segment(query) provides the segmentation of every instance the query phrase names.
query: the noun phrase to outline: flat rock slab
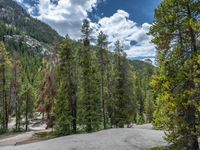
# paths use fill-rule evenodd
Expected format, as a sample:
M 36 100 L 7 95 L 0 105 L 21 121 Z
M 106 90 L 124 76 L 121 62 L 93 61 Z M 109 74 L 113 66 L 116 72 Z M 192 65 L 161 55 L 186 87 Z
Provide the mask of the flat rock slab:
M 167 144 L 165 140 L 164 142 L 163 136 L 164 138 L 164 133 L 163 131 L 153 130 L 148 127 L 149 128 L 142 127 L 142 129 L 141 126 L 138 127 L 122 129 L 110 129 L 93 133 L 89 134 L 83 134 L 67 136 L 39 142 L 25 145 L 0 147 L 0 150 L 143 150 L 158 146 L 166 146 Z

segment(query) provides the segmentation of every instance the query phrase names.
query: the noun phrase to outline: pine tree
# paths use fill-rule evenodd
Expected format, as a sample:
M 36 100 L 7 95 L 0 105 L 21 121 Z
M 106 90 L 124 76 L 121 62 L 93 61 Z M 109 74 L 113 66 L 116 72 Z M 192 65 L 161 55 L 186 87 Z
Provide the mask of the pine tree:
M 114 124 L 118 127 L 124 127 L 125 124 L 129 124 L 130 122 L 130 117 L 133 113 L 133 103 L 132 99 L 133 97 L 132 88 L 132 84 L 131 80 L 128 60 L 126 59 L 126 55 L 119 41 L 118 40 L 115 44 L 114 64 L 114 76 L 115 81 L 114 98 L 115 96 L 114 105 L 114 109 L 113 120 Z
M 68 128 L 61 127 L 59 128 L 70 130 L 68 131 L 63 131 L 69 134 L 71 131 L 72 128 L 73 130 L 73 132 L 76 133 L 77 123 L 77 88 L 76 75 L 75 56 L 75 51 L 73 43 L 69 38 L 66 38 L 61 46 L 60 58 L 59 73 L 59 79 L 62 84 L 61 90 L 58 93 L 58 95 L 60 95 L 57 100 L 55 108 L 56 116 L 68 115 L 64 117 L 68 117 L 68 122 L 71 122 Z M 64 109 L 63 111 L 59 111 L 59 109 L 62 109 L 61 105 L 59 105 L 63 103 L 63 104 L 66 103 L 67 105 L 65 108 L 67 112 L 63 113 Z M 63 121 L 56 117 L 57 118 L 56 121 L 57 127 L 58 129 L 60 125 L 64 125 L 65 127 L 65 124 L 58 121 Z M 67 101 L 68 102 L 63 102 L 63 101 Z
M 152 88 L 150 86 L 150 81 L 152 80 L 153 70 L 149 68 L 146 68 L 144 73 L 145 77 L 145 78 L 142 79 L 143 85 L 142 87 L 145 99 L 144 106 L 145 114 L 146 118 L 145 122 L 150 123 L 152 122 L 153 118 L 153 113 L 155 109 L 155 102 L 154 98 L 155 99 L 154 95 L 152 91 Z M 150 64 L 152 64 L 150 60 L 145 61 Z
M 55 125 L 56 134 L 60 136 L 64 135 L 68 135 L 71 134 L 71 124 L 72 118 L 70 114 L 70 109 L 69 98 L 67 94 L 65 94 L 66 92 L 65 83 L 61 81 L 56 100 L 54 108 Z
M 99 129 L 99 126 L 101 122 L 101 103 L 98 94 L 98 92 L 97 87 L 98 89 L 97 78 L 96 59 L 94 53 L 91 49 L 90 44 L 90 39 L 91 31 L 90 24 L 88 20 L 84 20 L 83 23 L 82 27 L 83 39 L 83 45 L 84 45 L 81 51 L 81 86 L 81 104 L 83 115 L 84 124 L 86 124 L 86 132 L 91 132 Z
M 166 139 L 178 149 L 196 150 L 199 149 L 198 144 L 197 135 L 199 135 L 198 127 L 199 123 L 198 117 L 199 113 L 199 70 L 200 70 L 198 61 L 199 55 L 199 47 L 197 44 L 198 38 L 197 38 L 200 32 L 199 19 L 199 13 L 200 2 L 196 0 L 164 0 L 156 10 L 155 15 L 155 22 L 151 29 L 151 35 L 153 35 L 153 42 L 157 45 L 158 53 L 158 72 L 153 81 L 151 81 L 157 95 L 156 110 L 157 114 L 155 119 L 155 123 L 165 127 L 169 131 Z
M 145 107 L 144 109 L 145 101 L 144 92 L 142 88 L 141 78 L 140 80 L 139 75 L 136 80 L 135 89 L 136 87 L 135 92 L 135 96 L 138 106 L 138 116 L 137 123 L 142 124 L 145 122 L 144 115 Z
M 3 133 L 8 127 L 8 121 L 9 117 L 8 110 L 8 97 L 7 93 L 10 80 L 9 77 L 11 65 L 12 65 L 11 60 L 8 53 L 5 48 L 4 44 L 1 41 L 0 44 L 0 82 L 1 86 L 0 90 L 1 94 L 0 92 L 1 99 L 0 104 L 0 117 L 1 129 Z
M 145 108 L 146 122 L 148 123 L 152 123 L 153 119 L 153 113 L 155 109 L 155 104 L 153 103 L 155 103 L 154 99 L 154 95 L 153 95 L 151 90 L 148 90 L 147 93 L 145 103 Z
M 102 108 L 103 124 L 105 130 L 106 128 L 106 117 L 107 119 L 106 114 L 106 99 L 105 95 L 106 97 L 105 88 L 106 88 L 105 84 L 106 74 L 108 62 L 108 52 L 106 50 L 107 46 L 106 35 L 101 31 L 98 36 L 98 40 L 97 47 L 98 45 L 98 50 L 97 54 L 99 62 L 100 78 L 100 99 L 102 103 Z
M 33 55 L 31 52 L 27 51 L 27 49 L 28 48 L 24 47 L 24 50 L 21 55 L 21 74 L 22 72 L 21 79 L 22 84 L 21 87 L 21 92 L 20 92 L 23 108 L 23 114 L 25 118 L 25 129 L 27 132 L 29 123 L 29 118 L 31 118 L 33 117 L 34 109 L 34 105 L 36 98 L 37 95 L 35 87 L 37 87 L 36 85 L 39 83 L 38 78 L 39 72 L 41 65 L 42 60 L 41 57 Z

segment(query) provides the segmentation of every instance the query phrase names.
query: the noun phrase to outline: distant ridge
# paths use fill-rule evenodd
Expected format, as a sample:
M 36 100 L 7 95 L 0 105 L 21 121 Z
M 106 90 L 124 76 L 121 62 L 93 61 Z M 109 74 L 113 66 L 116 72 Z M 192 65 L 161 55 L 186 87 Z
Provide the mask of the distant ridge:
M 28 35 L 37 40 L 41 42 L 48 43 L 52 43 L 55 41 L 59 41 L 61 38 L 61 36 L 54 30 L 48 25 L 32 17 L 20 6 L 14 1 L 12 0 L 0 0 L 0 23 L 2 23 L 12 25 L 17 28 L 20 32 L 26 35 Z

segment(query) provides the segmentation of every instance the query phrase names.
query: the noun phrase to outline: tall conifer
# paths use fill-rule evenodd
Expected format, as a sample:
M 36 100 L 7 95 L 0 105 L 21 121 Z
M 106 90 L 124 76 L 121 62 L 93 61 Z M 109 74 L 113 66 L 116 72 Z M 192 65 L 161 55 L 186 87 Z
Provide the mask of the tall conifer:
M 199 19 L 200 11 L 199 13 L 200 3 L 198 0 L 163 0 L 155 12 L 155 21 L 150 33 L 153 37 L 153 43 L 155 43 L 157 47 L 158 63 L 158 71 L 157 75 L 152 82 L 153 87 L 158 94 L 157 97 L 157 107 L 155 115 L 155 124 L 163 126 L 169 131 L 167 137 L 168 141 L 174 144 L 177 149 L 198 150 L 198 146 L 197 135 L 199 135 L 198 127 L 199 123 L 198 115 L 199 113 L 199 71 L 200 69 L 198 60 L 199 58 L 199 45 L 197 45 L 198 37 L 200 32 Z

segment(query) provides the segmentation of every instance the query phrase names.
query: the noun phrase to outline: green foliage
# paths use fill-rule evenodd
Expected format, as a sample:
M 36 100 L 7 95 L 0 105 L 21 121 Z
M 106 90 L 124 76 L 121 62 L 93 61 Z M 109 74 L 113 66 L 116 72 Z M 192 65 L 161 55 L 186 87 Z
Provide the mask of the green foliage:
M 149 84 L 152 78 L 152 76 L 154 72 L 154 66 L 151 65 L 151 64 L 137 60 L 134 60 L 130 61 L 132 73 L 133 86 L 134 102 L 134 109 L 136 109 L 136 111 L 133 120 L 135 123 L 140 124 L 151 122 L 153 117 L 153 113 L 155 109 L 154 106 L 155 102 L 155 98 L 150 86 L 150 84 Z
M 60 103 L 67 105 L 65 115 L 62 111 L 58 111 L 58 113 L 55 117 L 64 114 L 66 118 L 66 124 L 62 120 L 56 119 L 55 123 L 56 127 L 56 133 L 58 129 L 61 135 L 63 129 L 63 133 L 70 134 L 73 132 L 72 126 L 73 120 L 77 119 L 78 129 L 83 131 L 90 132 L 101 129 L 103 124 L 104 128 L 115 126 L 119 127 L 123 127 L 133 122 L 140 123 L 146 122 L 145 117 L 146 116 L 145 109 L 145 103 L 146 99 L 150 94 L 145 95 L 148 91 L 148 83 L 154 68 L 149 64 L 138 61 L 128 61 L 122 47 L 118 44 L 118 49 L 115 54 L 115 55 L 106 50 L 106 40 L 104 34 L 100 33 L 98 38 L 98 47 L 92 46 L 90 44 L 90 36 L 91 30 L 88 22 L 84 21 L 82 30 L 84 35 L 83 44 L 77 43 L 71 40 L 67 37 L 61 44 L 59 56 L 60 56 L 58 68 L 58 73 L 59 87 L 64 84 L 62 92 L 58 92 L 57 96 L 62 96 L 56 98 L 55 110 L 60 109 L 61 105 Z M 143 117 L 142 121 L 136 120 L 137 112 L 137 102 L 139 94 L 143 97 L 140 101 L 144 104 L 141 106 Z M 72 103 L 73 97 L 77 99 L 77 116 L 72 116 L 73 108 Z M 150 104 L 146 106 L 148 110 L 151 118 L 153 109 Z M 142 85 L 135 84 L 137 79 L 138 80 L 142 81 Z M 60 130 L 59 125 L 57 125 L 61 122 L 61 124 L 66 126 Z M 139 67 L 140 62 L 144 66 L 144 70 Z M 142 92 L 139 93 L 134 89 L 138 89 Z M 139 72 L 138 69 L 140 70 L 140 75 L 135 72 Z M 154 101 L 150 102 L 153 106 Z M 147 76 L 149 80 L 145 80 Z M 76 95 L 76 90 L 77 92 L 77 98 Z M 58 107 L 58 102 L 60 102 Z
M 128 60 L 126 59 L 126 55 L 124 52 L 122 47 L 121 46 L 119 41 L 117 41 L 115 45 L 114 64 L 114 76 L 115 80 L 114 95 L 114 117 L 114 124 L 118 127 L 124 127 L 125 124 L 129 124 L 130 122 L 130 117 L 134 111 L 132 105 L 133 95 L 131 79 Z
M 1 41 L 0 44 L 0 86 L 0 99 L 1 97 L 0 106 L 0 126 L 1 132 L 3 132 L 7 130 L 8 126 L 8 121 L 9 117 L 8 107 L 9 97 L 8 99 L 7 94 L 9 91 L 9 87 L 11 78 L 10 74 L 12 63 L 9 54 L 6 50 L 4 45 Z
M 150 90 L 148 90 L 147 93 L 145 103 L 145 110 L 146 118 L 146 122 L 151 123 L 153 119 L 153 115 L 155 108 L 155 103 L 154 96 Z
M 108 84 L 105 83 L 107 82 L 105 81 L 110 82 L 106 80 L 109 70 L 108 69 L 109 64 L 108 51 L 106 50 L 107 46 L 106 35 L 102 32 L 100 32 L 98 36 L 98 42 L 97 47 L 98 45 L 97 56 L 99 65 L 98 65 L 100 77 L 100 100 L 102 104 L 102 111 L 103 125 L 105 130 L 107 128 L 107 124 L 106 113 L 107 113 L 106 104 L 109 100 L 111 100 L 106 92 L 107 89 L 108 91 Z
M 76 68 L 75 49 L 73 49 L 73 43 L 70 39 L 66 38 L 61 45 L 60 50 L 60 58 L 58 74 L 59 76 L 59 82 L 61 83 L 60 88 L 61 88 L 58 93 L 58 97 L 56 100 L 55 108 L 55 112 L 56 122 L 55 120 L 56 128 L 56 132 L 60 132 L 63 130 L 64 134 L 70 134 L 73 127 L 73 132 L 76 133 L 76 129 L 77 111 L 77 95 L 76 93 L 77 89 L 76 72 Z M 64 110 L 63 111 L 62 105 L 66 105 Z M 63 121 L 67 121 L 68 122 L 63 122 Z
M 89 42 L 91 31 L 91 29 L 88 21 L 84 20 L 82 28 L 83 37 L 84 37 L 83 41 L 83 45 L 84 45 L 81 50 L 80 67 L 80 77 L 81 81 L 80 85 L 81 91 L 80 99 L 81 103 L 81 109 L 83 121 L 84 122 L 81 123 L 86 125 L 86 132 L 91 132 L 99 129 L 99 126 L 101 122 L 101 103 L 99 98 L 98 89 L 97 69 L 96 66 L 97 61 L 93 51 L 90 46 L 90 40 Z
M 21 71 L 20 73 L 21 69 L 20 62 L 17 58 L 17 54 L 16 53 L 13 57 L 13 64 L 12 75 L 13 75 L 11 83 L 11 94 L 12 92 L 11 96 L 14 102 L 15 102 L 15 107 L 14 105 L 15 111 L 16 125 L 15 125 L 16 127 L 14 131 L 14 132 L 18 132 L 22 130 L 21 127 L 21 122 L 22 118 L 21 113 L 21 108 L 22 108 L 21 106 L 22 104 L 20 96 L 21 86 L 20 87 L 21 83 Z
M 57 137 L 57 135 L 55 135 L 55 132 L 38 132 L 40 133 L 35 133 L 35 135 L 43 139 L 47 140 L 52 139 Z
M 66 92 L 65 84 L 63 83 L 62 82 L 58 91 L 58 94 L 57 99 L 55 103 L 54 113 L 55 119 L 55 131 L 57 135 L 61 136 L 65 135 L 69 135 L 71 132 L 71 124 L 72 118 L 70 114 L 70 110 L 69 105 L 70 107 L 69 101 L 69 97 L 66 96 L 69 96 L 65 94 Z
M 0 1 L 0 8 L 5 8 L 5 11 L 0 10 L 0 38 L 4 41 L 6 49 L 2 45 L 0 48 L 8 59 L 5 64 L 6 68 L 6 78 L 5 91 L 9 96 L 6 101 L 12 101 L 13 103 L 9 103 L 9 109 L 6 116 L 5 107 L 0 106 L 0 118 L 5 118 L 0 120 L 1 124 L 5 126 L 5 120 L 12 116 L 16 116 L 16 127 L 15 131 L 21 131 L 25 124 L 25 130 L 28 130 L 29 120 L 33 118 L 40 108 L 40 104 L 51 105 L 50 109 L 44 111 L 47 112 L 47 120 L 54 121 L 56 135 L 68 135 L 76 132 L 76 128 L 87 132 L 91 132 L 106 128 L 115 126 L 119 127 L 123 127 L 133 122 L 138 123 L 150 122 L 152 114 L 154 101 L 148 86 L 154 67 L 152 65 L 139 61 L 135 61 L 127 60 L 126 56 L 120 43 L 116 44 L 116 52 L 112 53 L 108 51 L 106 37 L 101 31 L 98 37 L 97 46 L 91 46 L 90 43 L 92 30 L 88 20 L 84 20 L 82 30 L 83 36 L 83 40 L 78 42 L 71 40 L 69 37 L 65 38 L 61 44 L 57 43 L 52 49 L 51 45 L 56 41 L 61 39 L 59 35 L 48 26 L 35 19 L 31 18 L 26 12 L 13 1 L 8 0 L 6 1 Z M 38 49 L 34 49 L 25 43 L 27 39 L 33 41 L 38 40 L 41 45 Z M 36 51 L 42 47 L 49 49 L 48 53 L 43 54 L 41 51 Z M 5 97 L 3 89 L 1 85 L 0 96 Z M 0 85 L 4 79 L 1 73 L 0 78 Z M 59 54 L 57 54 L 58 45 L 60 45 Z M 2 132 L 6 129 L 2 127 Z
M 197 135 L 199 135 L 199 109 L 199 82 L 195 79 L 199 78 L 199 65 L 198 61 L 199 53 L 199 48 L 197 35 L 200 33 L 199 26 L 199 9 L 200 5 L 199 1 L 193 0 L 164 0 L 155 12 L 155 22 L 151 29 L 150 34 L 154 37 L 152 41 L 157 45 L 158 53 L 158 65 L 157 72 L 151 84 L 154 88 L 154 91 L 156 95 L 156 110 L 154 114 L 154 123 L 156 126 L 163 127 L 168 131 L 167 136 L 167 140 L 171 143 L 173 143 L 176 149 L 181 149 L 194 150 L 199 149 L 198 146 Z
M 1 116 L 5 119 L 2 119 L 2 126 L 3 128 L 7 128 L 8 120 L 11 114 L 15 113 L 14 114 L 16 118 L 16 127 L 15 131 L 20 131 L 22 127 L 23 124 L 21 120 L 22 120 L 22 116 L 26 116 L 26 125 L 28 128 L 28 117 L 32 117 L 33 116 L 34 106 L 34 102 L 36 94 L 34 89 L 37 85 L 37 81 L 38 69 L 41 63 L 40 62 L 40 58 L 35 58 L 34 56 L 30 55 L 27 53 L 18 53 L 14 52 L 9 56 L 8 52 L 6 51 L 4 46 L 2 44 L 2 49 L 1 54 L 2 58 L 1 67 L 2 71 L 1 72 L 2 82 L 2 91 L 1 95 L 3 102 L 2 101 L 3 106 L 1 111 L 2 115 Z
M 4 36 L 6 35 L 21 34 L 19 30 L 15 27 L 11 25 L 0 22 L 0 40 L 3 41 L 4 40 Z

